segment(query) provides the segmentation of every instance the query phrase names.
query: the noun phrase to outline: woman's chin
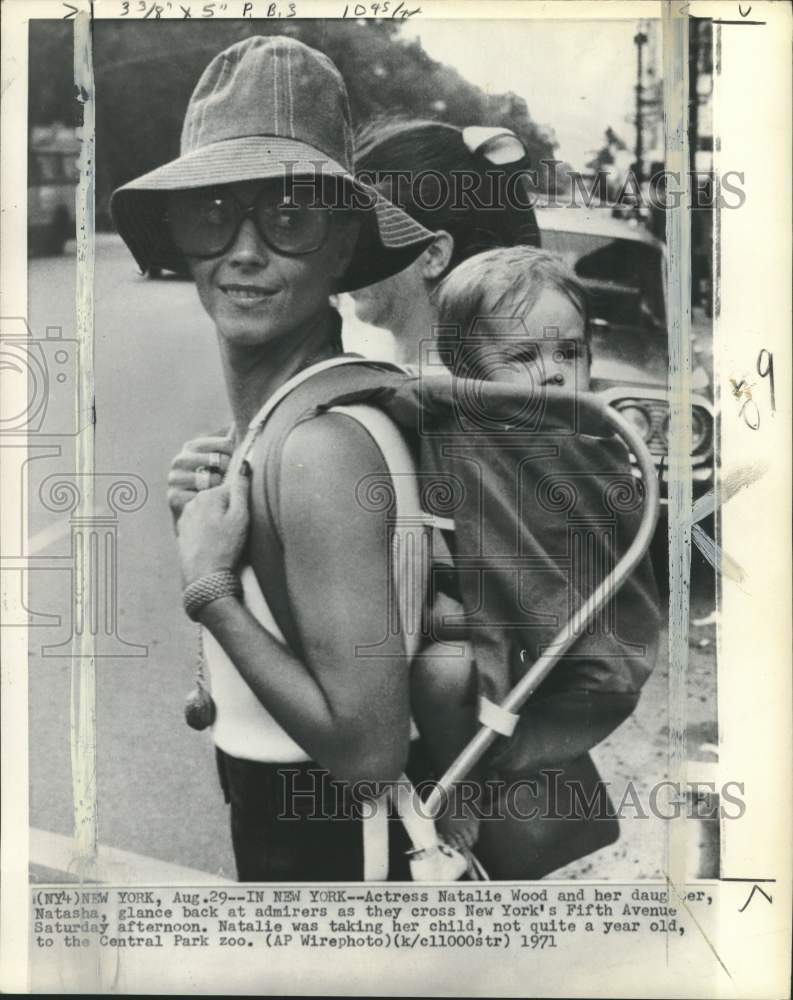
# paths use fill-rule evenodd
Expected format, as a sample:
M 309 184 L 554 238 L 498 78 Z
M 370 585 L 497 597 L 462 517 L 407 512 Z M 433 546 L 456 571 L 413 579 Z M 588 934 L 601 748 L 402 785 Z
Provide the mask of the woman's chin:
M 240 347 L 255 347 L 262 346 L 278 338 L 277 333 L 269 329 L 267 324 L 263 322 L 256 323 L 249 320 L 247 322 L 239 318 L 230 320 L 226 317 L 224 322 L 217 325 L 221 338 L 228 343 Z

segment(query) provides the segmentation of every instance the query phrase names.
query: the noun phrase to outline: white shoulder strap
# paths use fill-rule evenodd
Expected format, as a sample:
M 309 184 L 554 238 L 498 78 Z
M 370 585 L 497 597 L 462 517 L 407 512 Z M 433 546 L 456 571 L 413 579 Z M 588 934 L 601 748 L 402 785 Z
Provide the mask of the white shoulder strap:
M 340 356 L 316 363 L 300 371 L 289 379 L 264 403 L 249 424 L 245 437 L 231 464 L 231 471 L 235 471 L 247 456 L 270 415 L 280 402 L 296 388 L 315 375 L 336 367 L 363 364 L 373 365 L 372 359 L 358 357 Z M 394 370 L 402 370 L 399 366 L 393 365 Z
M 422 612 L 426 594 L 430 564 L 430 530 L 436 523 L 436 519 L 424 512 L 421 506 L 415 467 L 403 437 L 391 419 L 374 407 L 363 405 L 333 407 L 332 412 L 339 412 L 354 418 L 367 430 L 382 454 L 391 479 L 395 511 L 393 517 L 393 580 L 396 587 L 401 629 L 407 655 L 411 659 L 418 650 L 421 639 Z M 382 872 L 383 857 L 387 855 L 387 830 L 381 822 L 375 825 L 386 809 L 386 799 L 390 797 L 412 843 L 410 866 L 413 881 L 454 881 L 460 878 L 467 866 L 467 861 L 457 850 L 439 840 L 433 817 L 425 812 L 418 794 L 409 779 L 403 774 L 390 795 L 377 802 L 373 814 L 364 824 L 365 878 L 371 872 Z
M 419 648 L 421 637 L 422 613 L 428 579 L 430 558 L 428 528 L 431 520 L 421 507 L 414 463 L 402 435 L 389 417 L 373 406 L 357 405 L 334 407 L 332 411 L 345 414 L 353 418 L 365 428 L 382 454 L 391 480 L 394 502 L 393 527 L 393 578 L 406 652 L 411 660 Z

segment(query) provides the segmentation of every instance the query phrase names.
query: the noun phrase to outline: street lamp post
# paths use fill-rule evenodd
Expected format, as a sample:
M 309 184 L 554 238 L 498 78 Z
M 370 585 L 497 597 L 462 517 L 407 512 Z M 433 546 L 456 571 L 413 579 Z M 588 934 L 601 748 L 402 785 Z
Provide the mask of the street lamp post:
M 634 43 L 637 47 L 637 70 L 636 97 L 636 131 L 635 154 L 635 174 L 637 183 L 641 184 L 644 178 L 643 169 L 643 83 L 642 47 L 648 42 L 648 36 L 640 30 L 634 37 Z

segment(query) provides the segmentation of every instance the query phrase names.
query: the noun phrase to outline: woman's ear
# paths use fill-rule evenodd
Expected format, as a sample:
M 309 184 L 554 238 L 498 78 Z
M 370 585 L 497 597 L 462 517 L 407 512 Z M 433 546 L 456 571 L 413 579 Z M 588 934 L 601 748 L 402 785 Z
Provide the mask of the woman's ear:
M 434 233 L 433 242 L 424 250 L 418 261 L 423 279 L 430 281 L 437 281 L 446 271 L 454 251 L 454 238 L 446 230 L 439 230 Z

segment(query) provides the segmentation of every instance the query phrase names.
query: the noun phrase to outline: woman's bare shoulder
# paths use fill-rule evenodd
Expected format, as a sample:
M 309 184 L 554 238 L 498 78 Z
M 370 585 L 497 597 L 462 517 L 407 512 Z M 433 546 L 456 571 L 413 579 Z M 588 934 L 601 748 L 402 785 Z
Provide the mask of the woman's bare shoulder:
M 329 487 L 349 482 L 351 476 L 364 476 L 387 471 L 384 459 L 379 449 L 365 428 L 355 419 L 345 414 L 337 413 L 327 413 L 301 422 L 292 429 L 284 443 L 281 467 L 282 479 L 299 478 L 321 478 Z

